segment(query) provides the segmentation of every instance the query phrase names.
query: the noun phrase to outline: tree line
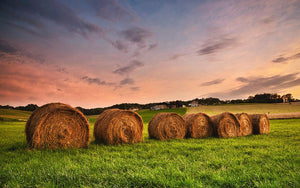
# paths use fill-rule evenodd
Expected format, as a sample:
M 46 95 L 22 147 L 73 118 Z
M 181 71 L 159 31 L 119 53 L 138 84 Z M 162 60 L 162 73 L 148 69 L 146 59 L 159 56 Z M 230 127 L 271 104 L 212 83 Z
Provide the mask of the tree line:
M 281 96 L 277 94 L 263 93 L 265 94 L 257 94 L 254 96 L 250 96 L 246 99 L 226 100 L 221 100 L 218 98 L 208 97 L 210 98 L 200 98 L 202 99 L 197 98 L 192 100 L 184 101 L 180 100 L 163 102 L 155 103 L 142 104 L 134 103 L 127 103 L 117 104 L 109 107 L 99 108 L 94 108 L 88 109 L 80 107 L 75 107 L 79 110 L 86 115 L 96 115 L 101 113 L 105 110 L 114 108 L 123 109 L 149 109 L 156 105 L 164 105 L 168 108 L 178 108 L 186 106 L 188 107 L 193 102 L 197 102 L 198 105 L 210 105 L 229 104 L 252 103 L 273 103 L 292 102 L 299 101 L 298 99 L 294 99 L 291 94 L 287 94 Z M 35 104 L 29 104 L 26 106 L 21 106 L 15 107 L 7 105 L 4 106 L 0 105 L 0 108 L 5 109 L 12 109 L 28 111 L 33 111 L 39 107 Z

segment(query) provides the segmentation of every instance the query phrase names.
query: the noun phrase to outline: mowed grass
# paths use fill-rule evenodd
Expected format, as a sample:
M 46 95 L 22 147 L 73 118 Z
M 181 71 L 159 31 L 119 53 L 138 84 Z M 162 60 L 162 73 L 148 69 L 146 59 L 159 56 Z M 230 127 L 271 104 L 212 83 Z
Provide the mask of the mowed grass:
M 226 111 L 234 113 L 239 113 L 244 112 L 252 114 L 255 113 L 264 113 L 268 114 L 289 113 L 300 112 L 300 103 L 288 104 L 290 103 L 279 103 L 277 104 L 233 104 L 215 105 L 205 106 L 193 107 L 189 107 L 187 111 L 187 113 L 194 113 L 201 112 L 205 113 L 209 115 L 213 115 L 221 113 Z
M 5 121 L 27 121 L 27 120 L 31 114 L 33 112 L 19 110 L 5 109 L 0 109 L 0 119 L 1 119 Z
M 95 143 L 93 139 L 88 149 L 46 150 L 31 150 L 27 148 L 24 132 L 25 122 L 0 122 L 0 187 L 27 187 L 31 186 L 44 187 L 86 187 L 209 187 L 300 187 L 300 159 L 299 155 L 300 143 L 300 119 L 292 119 L 288 120 L 271 120 L 271 132 L 267 135 L 255 135 L 226 139 L 215 138 L 199 139 L 188 139 L 164 141 L 150 140 L 147 135 L 147 124 L 145 122 L 144 139 L 142 143 L 129 145 L 111 146 Z M 140 111 L 141 116 L 148 122 L 154 111 Z M 93 123 L 91 123 L 91 136 L 93 128 Z M 184 113 L 181 108 L 178 113 Z
M 187 108 L 177 108 L 175 109 L 156 110 L 154 111 L 148 109 L 140 110 L 136 112 L 143 118 L 143 122 L 147 124 L 155 114 L 163 112 L 173 112 L 177 113 L 181 115 L 183 115 L 187 112 Z M 94 124 L 98 116 L 99 115 L 91 115 L 87 117 L 90 123 Z

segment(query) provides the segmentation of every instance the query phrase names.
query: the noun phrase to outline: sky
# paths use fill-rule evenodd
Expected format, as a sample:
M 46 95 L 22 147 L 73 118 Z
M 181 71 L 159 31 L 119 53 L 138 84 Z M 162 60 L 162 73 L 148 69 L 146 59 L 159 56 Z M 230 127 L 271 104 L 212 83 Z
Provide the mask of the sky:
M 17 106 L 29 104 L 42 105 L 51 102 L 61 102 L 86 108 L 103 107 L 121 103 L 144 103 L 180 100 L 190 100 L 196 98 L 216 97 L 224 100 L 231 99 L 245 99 L 259 93 L 276 93 L 281 94 L 292 93 L 294 97 L 300 99 L 300 0 L 294 0 L 151 0 L 46 0 L 1 0 L 0 7 L 0 104 Z

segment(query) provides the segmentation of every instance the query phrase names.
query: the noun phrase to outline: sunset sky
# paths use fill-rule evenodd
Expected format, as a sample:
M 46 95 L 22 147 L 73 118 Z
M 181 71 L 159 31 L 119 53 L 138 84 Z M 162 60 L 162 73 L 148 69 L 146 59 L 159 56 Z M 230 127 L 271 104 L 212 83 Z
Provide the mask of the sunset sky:
M 84 1 L 74 0 L 5 0 L 0 2 L 0 104 L 17 106 L 31 103 L 41 105 L 51 102 L 60 102 L 87 108 L 108 106 L 120 103 L 143 103 L 179 100 L 190 100 L 196 98 L 217 97 L 221 99 L 244 99 L 251 95 L 267 92 L 281 94 L 292 93 L 295 98 L 300 98 L 300 0 L 294 0 L 215 0 L 163 0 L 88 0 Z

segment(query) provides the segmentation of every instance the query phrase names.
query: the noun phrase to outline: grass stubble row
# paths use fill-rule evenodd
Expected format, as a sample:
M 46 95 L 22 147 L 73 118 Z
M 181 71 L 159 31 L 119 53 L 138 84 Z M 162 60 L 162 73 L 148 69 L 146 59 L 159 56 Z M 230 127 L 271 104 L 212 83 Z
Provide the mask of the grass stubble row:
M 153 116 L 149 123 L 148 128 L 149 137 L 155 139 L 162 140 L 192 138 L 202 138 L 214 136 L 215 137 L 227 138 L 241 136 L 245 136 L 253 134 L 264 134 L 269 133 L 270 129 L 269 118 L 264 114 L 249 114 L 244 113 L 238 114 L 234 114 L 225 112 L 211 117 L 204 113 L 188 114 L 184 115 L 183 117 L 176 113 L 159 113 Z M 40 149 L 49 148 L 47 149 L 66 148 L 87 148 L 90 141 L 89 124 L 85 116 L 77 109 L 62 103 L 49 103 L 35 110 L 27 121 L 25 128 L 26 139 L 28 144 L 31 148 Z M 137 143 L 143 141 L 143 121 L 139 114 L 130 110 L 110 109 L 100 114 L 95 123 L 94 130 L 95 141 L 100 142 L 105 144 L 116 145 L 127 143 Z

